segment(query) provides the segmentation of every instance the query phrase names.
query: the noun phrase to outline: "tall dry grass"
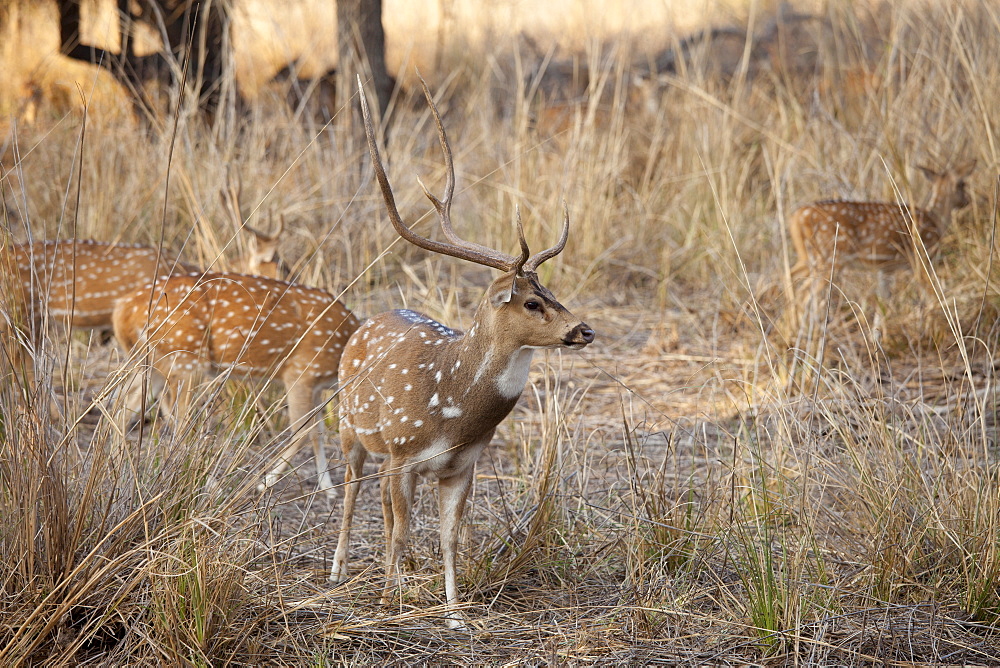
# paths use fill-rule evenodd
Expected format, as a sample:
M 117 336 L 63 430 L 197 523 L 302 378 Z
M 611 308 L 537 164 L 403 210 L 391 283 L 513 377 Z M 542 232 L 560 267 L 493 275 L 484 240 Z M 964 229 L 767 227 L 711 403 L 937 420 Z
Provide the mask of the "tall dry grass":
M 994 396 L 998 301 L 993 266 L 1000 15 L 990 2 L 872 8 L 830 5 L 802 24 L 793 58 L 763 49 L 728 72 L 701 49 L 676 71 L 637 85 L 635 63 L 651 60 L 626 40 L 591 44 L 577 56 L 588 81 L 559 98 L 549 69 L 527 47 L 513 53 L 506 35 L 465 44 L 457 34 L 434 80 L 459 169 L 454 217 L 462 235 L 506 250 L 513 248 L 513 209 L 519 204 L 532 248 L 555 239 L 565 198 L 573 218 L 569 245 L 543 276 L 561 300 L 598 330 L 598 343 L 580 355 L 548 353 L 537 362 L 530 387 L 480 463 L 459 569 L 471 633 L 444 630 L 433 491 L 420 488 L 403 595 L 396 607 L 379 608 L 382 539 L 376 491 L 362 491 L 355 580 L 333 589 L 326 582 L 340 505 L 315 496 L 309 454 L 273 494 L 259 495 L 255 484 L 281 443 L 283 420 L 263 388 L 217 381 L 205 387 L 198 416 L 182 428 L 152 422 L 125 436 L 110 421 L 121 355 L 89 335 L 52 329 L 37 357 L 46 370 L 34 395 L 7 381 L 0 385 L 0 549 L 3 563 L 0 664 L 111 664 L 570 663 L 996 663 L 1000 513 Z M 4 157 L 4 193 L 27 221 L 11 229 L 16 238 L 69 236 L 160 243 L 205 266 L 236 267 L 242 246 L 219 200 L 227 168 L 240 173 L 247 202 L 287 214 L 290 230 L 282 246 L 304 282 L 329 288 L 362 314 L 405 304 L 462 327 L 489 273 L 402 245 L 386 223 L 361 141 L 340 123 L 310 133 L 278 107 L 211 128 L 185 106 L 178 119 L 159 118 L 160 132 L 94 121 L 83 134 L 78 116 L 45 117 L 18 132 L 16 164 Z M 810 332 L 788 324 L 794 307 L 783 221 L 798 203 L 833 196 L 918 200 L 927 192 L 914 166 L 977 158 L 972 207 L 960 213 L 931 278 L 900 274 L 890 301 L 876 304 L 865 275 L 838 275 L 828 307 Z M 400 97 L 386 155 L 401 213 L 429 234 L 435 223 L 415 177 L 439 190 L 444 170 L 427 108 L 405 94 Z M 876 308 L 887 322 L 881 345 L 868 332 Z M 774 14 L 765 9 L 742 17 L 757 33 Z M 65 404 L 65 419 L 48 416 L 48 392 Z

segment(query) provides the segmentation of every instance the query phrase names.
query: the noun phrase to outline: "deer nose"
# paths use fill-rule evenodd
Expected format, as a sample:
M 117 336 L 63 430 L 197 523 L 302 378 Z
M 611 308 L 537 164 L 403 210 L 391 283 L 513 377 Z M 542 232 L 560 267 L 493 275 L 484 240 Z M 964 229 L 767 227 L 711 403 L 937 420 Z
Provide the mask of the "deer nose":
M 581 323 L 574 328 L 565 339 L 567 344 L 581 344 L 585 345 L 593 342 L 595 335 L 594 330 L 584 323 Z

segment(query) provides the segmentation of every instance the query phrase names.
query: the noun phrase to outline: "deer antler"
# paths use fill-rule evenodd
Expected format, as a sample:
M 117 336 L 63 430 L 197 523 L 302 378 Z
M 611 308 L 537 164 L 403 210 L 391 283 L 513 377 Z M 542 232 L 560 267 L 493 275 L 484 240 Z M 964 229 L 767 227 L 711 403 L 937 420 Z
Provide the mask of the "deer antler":
M 272 242 L 278 239 L 284 230 L 285 226 L 285 217 L 283 213 L 279 213 L 278 218 L 279 222 L 277 228 L 272 232 L 268 234 L 253 226 L 246 222 L 241 222 L 242 227 L 249 232 L 255 237 L 261 241 L 266 242 Z M 271 208 L 268 213 L 268 221 L 274 220 L 274 212 Z
M 421 77 L 423 90 L 436 122 L 448 174 L 443 201 L 435 197 L 424 188 L 425 192 L 437 211 L 444 234 L 450 243 L 435 241 L 419 235 L 403 222 L 396 206 L 393 194 L 378 149 L 370 114 L 360 76 L 358 80 L 360 101 L 367 139 L 374 167 L 390 220 L 399 235 L 412 244 L 429 251 L 469 261 L 505 272 L 524 266 L 524 260 L 482 245 L 463 240 L 453 231 L 450 218 L 450 207 L 455 183 L 452 153 L 438 112 L 426 83 Z M 523 255 L 527 247 L 522 231 L 518 229 Z
M 244 223 L 241 210 L 242 184 L 241 179 L 237 177 L 236 182 L 236 186 L 234 187 L 231 173 L 227 167 L 225 175 L 225 188 L 220 192 L 220 196 L 224 209 L 228 210 L 237 227 L 242 227 Z
M 569 226 L 569 217 L 568 206 L 564 199 L 563 203 L 564 213 L 564 217 L 562 229 L 560 237 L 556 245 L 550 248 L 540 252 L 528 259 L 524 266 L 527 271 L 535 272 L 540 264 L 558 255 L 565 247 L 568 238 Z

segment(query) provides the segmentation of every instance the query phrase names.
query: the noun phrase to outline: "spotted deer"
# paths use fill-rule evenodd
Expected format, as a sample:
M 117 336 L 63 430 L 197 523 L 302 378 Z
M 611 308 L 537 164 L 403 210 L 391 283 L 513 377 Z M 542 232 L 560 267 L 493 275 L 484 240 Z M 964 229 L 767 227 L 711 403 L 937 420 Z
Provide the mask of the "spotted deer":
M 975 159 L 956 167 L 939 172 L 920 166 L 933 187 L 925 209 L 895 203 L 834 200 L 819 201 L 796 209 L 787 225 L 798 260 L 791 270 L 793 279 L 809 278 L 811 298 L 815 298 L 821 285 L 820 281 L 835 268 L 871 268 L 878 273 L 877 296 L 883 300 L 889 295 L 889 273 L 908 266 L 917 267 L 925 253 L 933 255 L 951 224 L 953 212 L 967 206 L 970 202 L 966 189 L 966 180 L 975 167 Z
M 45 319 L 79 329 L 111 329 L 112 313 L 117 300 L 136 288 L 178 268 L 188 271 L 195 270 L 191 266 L 180 263 L 170 254 L 148 246 L 107 243 L 89 240 L 68 239 L 55 241 L 39 241 L 0 248 L 0 270 L 5 278 L 0 296 L 0 331 L 8 341 L 13 339 L 16 330 L 23 332 L 22 345 L 12 346 L 11 360 L 16 368 L 24 368 L 28 383 L 33 382 L 34 366 L 31 349 L 40 343 Z
M 135 291 L 120 300 L 114 312 L 114 331 L 119 344 L 136 359 L 148 353 L 151 366 L 150 399 L 166 389 L 166 412 L 175 419 L 187 413 L 196 387 L 210 370 L 226 371 L 234 375 L 278 380 L 284 387 L 288 406 L 291 436 L 276 465 L 265 477 L 260 489 L 275 485 L 304 441 L 312 442 L 317 468 L 319 490 L 333 494 L 323 443 L 320 392 L 336 384 L 339 361 L 347 340 L 360 322 L 338 299 L 324 290 L 264 277 L 232 273 L 207 273 L 161 277 L 152 285 Z M 140 417 L 145 390 L 141 365 L 135 364 L 124 386 L 123 426 Z
M 245 223 L 244 228 L 251 233 L 253 246 L 247 258 L 247 273 L 276 279 L 288 280 L 291 274 L 291 270 L 285 262 L 279 253 L 279 244 L 280 238 L 285 228 L 285 220 L 283 215 L 278 215 L 279 223 L 277 229 L 271 233 L 267 234 Z
M 222 203 L 238 230 L 245 230 L 251 234 L 251 249 L 245 259 L 245 273 L 284 280 L 288 280 L 292 272 L 279 253 L 280 238 L 285 229 L 285 220 L 283 215 L 279 215 L 279 223 L 277 229 L 268 235 L 247 223 L 241 205 L 242 197 L 242 184 L 238 179 L 235 186 L 227 174 L 226 188 L 221 194 Z
M 367 103 L 361 93 L 363 117 L 374 169 L 392 226 L 403 239 L 425 250 L 473 262 L 503 272 L 487 289 L 466 332 L 457 331 L 424 315 L 408 310 L 387 311 L 368 320 L 352 335 L 341 359 L 340 435 L 346 461 L 343 519 L 330 580 L 343 582 L 348 576 L 348 548 L 355 504 L 362 478 L 363 466 L 369 454 L 384 457 L 380 470 L 381 497 L 387 542 L 383 602 L 387 602 L 399 577 L 401 556 L 406 546 L 417 476 L 438 479 L 441 540 L 449 626 L 460 627 L 455 565 L 459 527 L 478 457 L 522 393 L 535 349 L 562 348 L 581 349 L 594 340 L 594 331 L 569 312 L 537 278 L 537 266 L 561 253 L 568 238 L 569 216 L 565 212 L 560 239 L 554 247 L 530 256 L 519 218 L 517 227 L 521 252 L 517 257 L 459 238 L 453 230 L 450 213 L 455 181 L 452 153 L 437 109 L 425 84 L 424 93 L 435 120 L 447 172 L 444 197 L 440 200 L 425 190 L 437 213 L 446 242 L 421 237 L 401 220 L 377 145 Z

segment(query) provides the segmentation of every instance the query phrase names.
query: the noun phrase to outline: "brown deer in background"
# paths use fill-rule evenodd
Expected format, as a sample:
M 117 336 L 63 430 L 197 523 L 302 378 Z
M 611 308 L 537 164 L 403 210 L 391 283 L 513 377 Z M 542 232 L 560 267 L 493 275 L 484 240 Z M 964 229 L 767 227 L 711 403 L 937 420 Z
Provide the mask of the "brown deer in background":
M 280 238 L 285 229 L 285 220 L 283 215 L 279 215 L 279 225 L 273 233 L 266 234 L 247 223 L 242 208 L 242 184 L 238 178 L 235 187 L 227 174 L 226 181 L 226 188 L 221 194 L 222 203 L 238 230 L 247 230 L 251 235 L 251 249 L 244 262 L 245 272 L 249 274 L 284 280 L 288 280 L 292 272 L 279 253 Z
M 262 488 L 275 484 L 305 440 L 311 440 L 316 461 L 319 489 L 332 495 L 333 485 L 328 472 L 323 442 L 320 392 L 336 384 L 339 359 L 350 335 L 359 325 L 358 319 L 332 295 L 322 290 L 259 276 L 230 273 L 208 273 L 165 277 L 120 299 L 114 312 L 114 333 L 121 346 L 132 353 L 132 363 L 149 353 L 152 368 L 150 395 L 154 397 L 167 388 L 167 412 L 175 419 L 184 415 L 190 406 L 194 389 L 210 370 L 226 370 L 238 377 L 246 376 L 279 381 L 285 387 L 292 438 L 280 456 L 278 463 L 265 477 Z M 124 385 L 125 395 L 122 418 L 125 427 L 140 415 L 145 389 L 141 364 L 134 364 Z
M 3 277 L 0 298 L 0 332 L 10 344 L 10 360 L 16 368 L 23 368 L 29 385 L 34 379 L 33 350 L 40 344 L 45 320 L 62 323 L 71 328 L 111 329 L 112 313 L 117 300 L 140 286 L 174 270 L 195 271 L 193 267 L 180 263 L 170 254 L 148 246 L 107 243 L 89 240 L 69 239 L 10 245 L 0 249 L 0 273 Z M 27 330 L 21 344 L 14 343 L 15 330 Z
M 452 228 L 450 211 L 455 182 L 452 154 L 442 122 L 425 83 L 423 90 L 436 122 L 447 173 L 444 198 L 440 200 L 424 190 L 436 209 L 447 242 L 432 241 L 415 233 L 401 220 L 378 150 L 364 91 L 360 96 L 369 148 L 389 218 L 399 235 L 420 248 L 480 264 L 503 272 L 486 290 L 467 332 L 459 332 L 412 310 L 395 310 L 372 317 L 352 335 L 341 360 L 340 434 L 346 459 L 344 513 L 331 576 L 334 581 L 346 580 L 349 540 L 355 504 L 368 453 L 386 458 L 380 468 L 381 497 L 387 540 L 383 601 L 387 601 L 399 576 L 400 563 L 407 541 L 417 475 L 438 479 L 441 538 L 449 627 L 462 626 L 456 610 L 458 603 L 455 563 L 459 528 L 478 456 L 491 440 L 497 425 L 509 414 L 524 389 L 534 350 L 550 348 L 581 349 L 594 340 L 594 331 L 564 308 L 538 280 L 536 267 L 562 251 L 568 238 L 569 216 L 566 212 L 558 245 L 531 256 L 518 218 L 520 256 L 512 256 L 459 238 Z
M 267 234 L 245 223 L 244 228 L 251 233 L 252 245 L 251 250 L 247 258 L 247 273 L 277 279 L 288 280 L 292 272 L 279 253 L 279 242 L 285 228 L 285 222 L 284 215 L 278 215 L 279 225 L 272 233 Z
M 923 209 L 897 203 L 826 200 L 803 206 L 793 213 L 788 222 L 789 232 L 798 260 L 791 270 L 793 279 L 807 278 L 810 282 L 810 302 L 816 298 L 822 282 L 837 268 L 871 268 L 878 273 L 877 296 L 883 301 L 889 293 L 889 273 L 904 267 L 917 267 L 922 265 L 921 257 L 932 257 L 951 224 L 953 212 L 969 205 L 970 201 L 966 188 L 966 180 L 975 167 L 975 159 L 937 173 L 926 167 L 919 167 L 932 184 L 928 205 Z M 877 314 L 875 326 L 878 330 L 881 314 Z

